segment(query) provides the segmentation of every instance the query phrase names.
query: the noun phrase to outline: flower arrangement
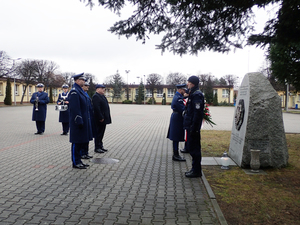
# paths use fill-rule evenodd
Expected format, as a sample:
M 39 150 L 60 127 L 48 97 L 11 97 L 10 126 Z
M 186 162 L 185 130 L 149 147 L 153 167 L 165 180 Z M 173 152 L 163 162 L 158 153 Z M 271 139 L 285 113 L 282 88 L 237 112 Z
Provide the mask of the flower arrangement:
M 205 103 L 204 108 L 204 115 L 203 120 L 207 123 L 212 126 L 215 125 L 216 125 L 212 120 L 210 112 L 208 107 L 209 105 Z

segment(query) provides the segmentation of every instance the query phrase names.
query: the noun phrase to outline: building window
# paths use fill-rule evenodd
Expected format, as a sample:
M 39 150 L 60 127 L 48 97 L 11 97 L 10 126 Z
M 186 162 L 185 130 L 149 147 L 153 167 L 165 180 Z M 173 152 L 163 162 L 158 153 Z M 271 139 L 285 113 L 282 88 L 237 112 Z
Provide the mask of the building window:
M 216 93 L 217 95 L 218 90 L 217 89 L 213 89 L 213 97 Z
M 25 93 L 26 89 L 26 86 L 25 85 L 21 86 L 23 87 L 23 91 L 22 94 L 23 92 L 25 97 L 26 95 L 26 91 Z
M 228 98 L 228 89 L 222 89 L 222 98 Z
M 53 96 L 56 97 L 57 95 L 57 89 L 55 87 L 53 90 Z
M 174 89 L 172 88 L 168 88 L 168 97 L 173 97 L 174 95 Z
M 152 97 L 152 94 L 150 89 L 146 89 L 146 97 Z
M 0 95 L 3 95 L 3 83 L 0 83 Z
M 157 92 L 157 97 L 159 98 L 163 97 L 163 90 L 162 89 L 158 89 Z
M 15 84 L 15 95 L 19 95 L 19 85 L 17 84 Z
M 32 86 L 28 86 L 28 93 L 30 97 L 32 94 Z
M 298 100 L 296 101 L 300 101 L 300 94 L 298 94 Z
M 106 89 L 105 91 L 105 95 L 108 99 L 110 96 L 110 89 Z
M 140 89 L 135 89 L 135 96 L 138 96 L 139 90 Z

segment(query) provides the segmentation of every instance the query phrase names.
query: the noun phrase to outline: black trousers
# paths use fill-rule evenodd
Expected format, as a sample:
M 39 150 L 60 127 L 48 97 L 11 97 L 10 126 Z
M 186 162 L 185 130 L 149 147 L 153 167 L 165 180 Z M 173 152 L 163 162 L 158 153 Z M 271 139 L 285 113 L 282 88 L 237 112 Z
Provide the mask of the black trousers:
M 107 124 L 98 122 L 97 124 L 96 122 L 96 130 L 97 132 L 94 139 L 95 149 L 100 149 L 98 148 L 102 149 L 103 147 L 103 139 L 106 127 L 106 125 Z
M 187 134 L 187 145 L 189 152 L 192 157 L 192 170 L 197 173 L 201 173 L 202 172 L 201 163 L 202 158 L 201 151 L 201 144 L 200 142 L 201 138 L 200 131 L 197 133 L 192 132 L 188 131 Z
M 43 133 L 45 130 L 45 121 L 36 121 L 36 126 L 37 130 L 39 133 Z
M 69 123 L 67 122 L 68 123 L 62 122 L 63 133 L 68 133 L 69 131 Z
M 71 148 L 71 157 L 73 165 L 75 165 L 82 164 L 81 157 L 81 150 L 88 144 L 84 143 L 72 143 Z

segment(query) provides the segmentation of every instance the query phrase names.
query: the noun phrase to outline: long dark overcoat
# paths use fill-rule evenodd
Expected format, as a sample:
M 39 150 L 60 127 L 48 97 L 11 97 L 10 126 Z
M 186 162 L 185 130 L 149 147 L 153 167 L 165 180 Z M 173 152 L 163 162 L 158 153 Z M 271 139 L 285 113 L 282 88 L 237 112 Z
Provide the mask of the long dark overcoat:
M 49 104 L 49 98 L 47 93 L 45 92 L 34 92 L 30 100 L 30 103 L 34 104 L 33 105 L 32 121 L 46 121 L 47 107 L 48 102 Z M 38 111 L 36 111 L 36 100 L 38 96 Z
M 59 114 L 59 122 L 65 123 L 69 123 L 69 109 L 69 105 L 66 111 L 60 111 Z M 68 96 L 69 92 L 66 93 L 64 92 L 60 94 L 59 95 L 57 102 L 57 103 L 61 102 L 61 105 L 63 105 L 63 101 L 65 106 L 70 104 L 65 103 L 64 101 L 69 101 Z M 67 96 L 65 98 L 61 97 L 63 96 Z
M 110 124 L 112 122 L 111 118 L 109 105 L 107 100 L 105 96 L 100 94 L 96 92 L 93 96 L 92 99 L 94 110 L 94 118 L 97 124 L 100 120 L 104 119 L 104 123 L 106 124 Z
M 188 129 L 187 130 L 192 132 L 194 131 L 198 132 L 200 131 L 203 119 L 204 101 L 204 97 L 203 93 L 199 90 L 197 85 L 196 87 L 192 88 L 190 92 L 189 97 L 187 104 L 187 108 L 186 113 L 184 116 L 184 129 Z
M 171 105 L 173 112 L 171 116 L 169 128 L 167 138 L 168 138 L 173 141 L 184 141 L 184 135 L 183 122 L 183 118 L 182 114 L 185 109 L 185 106 L 183 100 L 183 96 L 178 92 L 176 92 L 173 98 Z
M 72 88 L 70 92 L 68 97 L 69 99 L 69 119 L 70 131 L 70 142 L 73 143 L 88 143 L 93 138 L 92 135 L 92 130 L 90 114 L 90 107 L 88 102 L 89 98 L 78 84 L 75 83 Z

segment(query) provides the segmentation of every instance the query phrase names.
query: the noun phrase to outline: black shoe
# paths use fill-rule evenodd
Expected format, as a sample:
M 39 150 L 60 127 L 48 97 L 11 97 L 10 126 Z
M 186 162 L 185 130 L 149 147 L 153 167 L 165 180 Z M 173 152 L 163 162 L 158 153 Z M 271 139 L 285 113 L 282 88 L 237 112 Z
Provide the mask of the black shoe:
M 89 159 L 88 155 L 83 155 L 82 157 L 81 155 L 81 159 Z
M 185 149 L 181 149 L 180 152 L 183 153 L 189 153 L 189 151 Z
M 173 155 L 172 160 L 175 161 L 185 161 L 187 160 L 183 158 L 179 155 Z
M 67 135 L 69 133 L 64 132 L 60 135 Z
M 88 167 L 91 165 L 82 163 L 83 166 Z
M 97 153 L 105 153 L 105 151 L 103 151 L 103 150 L 99 148 L 100 149 L 95 149 L 94 152 Z
M 42 132 L 37 132 L 33 134 L 37 135 L 42 135 L 44 133 Z
M 102 151 L 107 152 L 109 150 L 102 148 L 101 149 Z
M 93 156 L 87 155 L 88 159 L 93 158 Z
M 81 164 L 76 164 L 78 165 L 73 165 L 73 168 L 80 169 L 86 169 L 87 167 L 85 165 Z
M 202 177 L 202 173 L 201 172 L 197 172 L 199 173 L 192 171 L 188 171 L 190 172 L 186 172 L 185 175 L 186 177 L 191 178 Z

